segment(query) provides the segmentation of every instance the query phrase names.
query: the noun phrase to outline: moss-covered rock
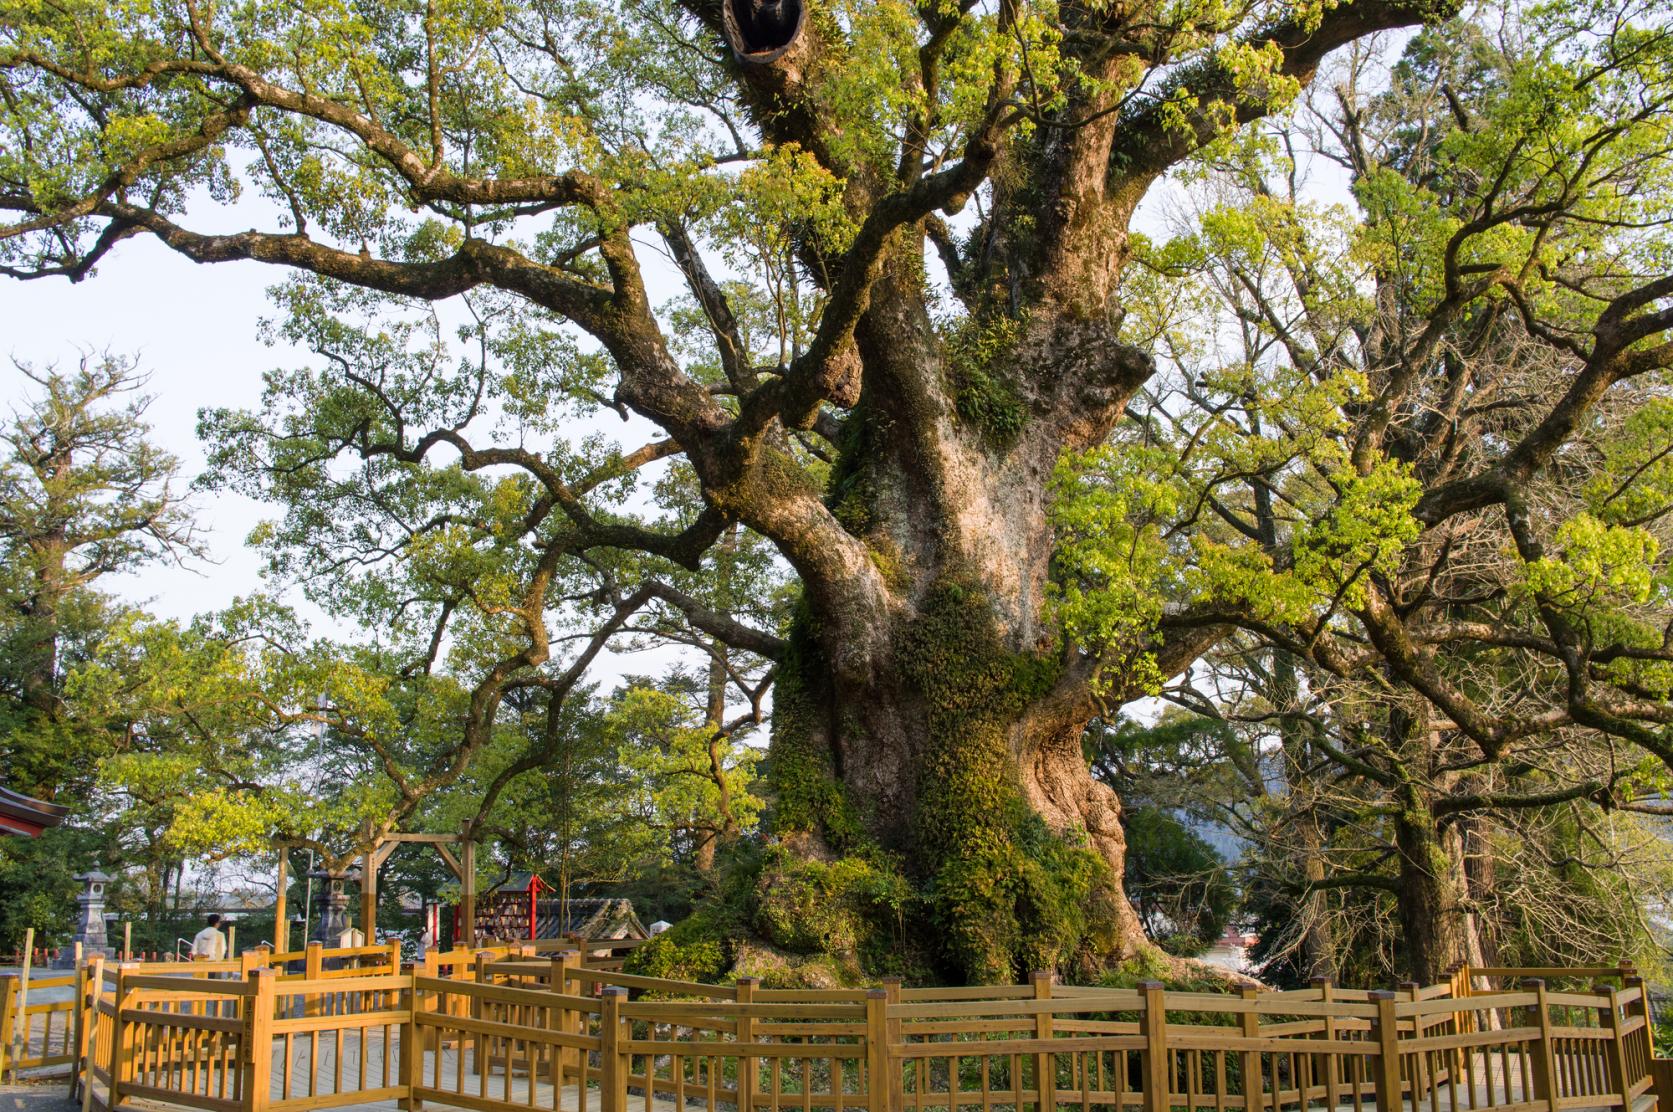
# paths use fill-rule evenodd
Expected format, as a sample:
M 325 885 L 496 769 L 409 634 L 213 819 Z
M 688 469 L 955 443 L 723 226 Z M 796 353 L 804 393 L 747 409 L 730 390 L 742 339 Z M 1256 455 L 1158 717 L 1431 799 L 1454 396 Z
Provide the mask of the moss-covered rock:
M 729 977 L 734 962 L 737 924 L 728 917 L 716 914 L 713 908 L 705 907 L 633 950 L 624 963 L 625 971 L 638 975 L 678 980 L 717 983 Z
M 863 930 L 859 917 L 834 882 L 831 866 L 818 860 L 792 858 L 780 853 L 776 867 L 764 868 L 758 881 L 755 923 L 763 938 L 782 949 L 796 954 L 853 953 Z
M 864 986 L 875 983 L 875 978 L 864 969 L 854 953 L 791 954 L 749 940 L 739 947 L 735 970 L 737 975 L 757 978 L 766 988 L 827 989 Z
M 757 881 L 754 923 L 762 939 L 790 953 L 855 955 L 877 934 L 896 935 L 904 924 L 905 911 L 915 899 L 913 891 L 895 863 L 880 853 L 852 854 L 829 861 L 798 855 L 779 845 L 768 852 Z

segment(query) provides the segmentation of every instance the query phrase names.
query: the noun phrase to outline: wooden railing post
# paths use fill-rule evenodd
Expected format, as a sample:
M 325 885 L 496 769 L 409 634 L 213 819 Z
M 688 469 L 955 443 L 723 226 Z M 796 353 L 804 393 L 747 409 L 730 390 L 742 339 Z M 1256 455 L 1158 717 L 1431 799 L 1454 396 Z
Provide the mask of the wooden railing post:
M 620 1015 L 620 1007 L 627 997 L 626 989 L 617 986 L 606 986 L 601 994 L 600 1038 L 601 1042 L 601 1065 L 600 1112 L 627 1112 L 627 1085 L 631 1064 L 624 1045 L 631 1037 L 629 1022 Z M 740 1086 L 742 1083 L 742 1059 L 740 1058 Z M 744 1106 L 740 1095 L 740 1107 Z
M 1035 1082 L 1038 1112 L 1054 1112 L 1056 1101 L 1056 1080 L 1055 1055 L 1047 1049 L 1043 1049 L 1035 1054 Z M 1031 976 L 1034 1000 L 1045 1001 L 1052 997 L 1053 977 L 1051 971 L 1034 971 Z M 1035 1015 L 1035 1038 L 1043 1043 L 1053 1038 L 1053 1013 L 1043 1006 Z
M 490 1068 L 492 1052 L 492 1037 L 479 1031 L 475 1036 L 475 1067 L 482 1086 L 481 1091 L 486 1091 L 486 1079 Z M 493 956 L 489 951 L 478 951 L 475 955 L 472 968 L 474 982 L 479 985 L 491 984 L 493 978 L 487 970 Z M 498 1019 L 496 1015 L 491 1014 L 487 1004 L 480 995 L 473 994 L 470 999 L 470 1018 L 477 1020 Z M 462 1037 L 460 1048 L 461 1055 L 464 1049 L 464 1041 Z
M 0 1083 L 6 1081 L 11 1060 L 17 1004 L 18 975 L 14 974 L 0 975 Z
M 1373 1022 L 1373 1037 L 1378 1047 L 1374 1070 L 1375 1101 L 1379 1112 L 1397 1112 L 1402 1106 L 1401 1074 L 1395 1004 L 1397 998 L 1395 992 L 1379 990 L 1369 993 L 1370 1000 L 1377 1005 L 1377 1015 Z
M 893 1014 L 896 1007 L 902 1003 L 903 978 L 896 976 L 886 976 L 881 981 L 886 1003 L 886 1035 L 887 1045 L 892 1048 L 900 1046 L 904 1043 L 902 1021 Z M 901 1112 L 905 1104 L 905 1082 L 903 1068 L 892 1056 L 889 1060 L 886 1078 L 887 1090 L 887 1107 L 890 1112 Z
M 563 1080 L 571 1058 L 571 1048 L 560 1044 L 552 1044 L 540 1049 L 534 1048 L 536 1060 L 530 1067 L 531 1086 L 541 1066 L 545 1067 L 553 1087 L 555 1105 L 561 1105 Z M 556 1034 L 570 1034 L 570 1010 L 562 1001 L 554 1000 L 536 1015 L 543 1014 L 546 1030 Z M 567 980 L 561 951 L 550 956 L 547 971 L 542 979 L 546 989 L 554 994 L 563 994 Z
M 469 959 L 469 952 L 457 946 L 449 955 L 451 959 L 449 977 L 454 980 L 469 981 L 474 977 L 474 968 Z M 448 1015 L 458 1018 L 466 1018 L 470 1016 L 474 1000 L 465 994 L 455 993 L 447 997 Z M 453 1036 L 462 1048 L 464 1038 L 462 1034 Z
M 1448 995 L 1456 1007 L 1450 1014 L 1450 1034 L 1456 1036 L 1473 1033 L 1475 1026 L 1473 1013 L 1458 1006 L 1469 996 L 1469 965 L 1464 962 L 1457 962 L 1449 968 Z M 1464 1077 L 1465 1065 L 1465 1051 L 1455 1047 L 1443 1052 L 1441 1059 L 1445 1064 L 1446 1076 L 1449 1081 L 1455 1082 Z
M 866 1032 L 867 1112 L 900 1112 L 890 1105 L 888 1076 L 891 1065 L 887 1012 L 888 1008 L 888 993 L 882 989 L 871 989 L 866 994 Z M 840 1073 L 836 1073 L 833 1082 L 833 1092 L 840 1091 Z
M 114 1111 L 122 1104 L 121 1087 L 126 1077 L 129 1060 L 128 1036 L 124 1030 L 123 1011 L 129 1004 L 126 980 L 135 967 L 125 963 L 118 966 L 114 989 L 106 1108 Z
M 1594 986 L 1594 991 L 1607 998 L 1607 1014 L 1605 1026 L 1610 1033 L 1607 1062 L 1610 1091 L 1620 1096 L 1622 1112 L 1631 1112 L 1632 1099 L 1630 1093 L 1633 1081 L 1627 1058 L 1621 1005 L 1619 1000 L 1620 992 L 1616 987 L 1600 983 Z
M 1339 1055 L 1333 1049 L 1322 1055 L 1327 1106 L 1334 1111 L 1339 1105 Z M 1313 985 L 1318 990 L 1320 1002 L 1328 1006 L 1334 999 L 1334 987 L 1329 978 L 1313 978 Z M 1327 1041 L 1334 1042 L 1338 1036 L 1337 1017 L 1327 1010 L 1323 1022 L 1322 1037 Z
M 1421 1094 L 1429 1090 L 1429 1063 L 1427 1054 L 1420 1053 L 1413 1056 L 1410 1061 L 1411 1076 L 1409 1082 L 1412 1088 L 1414 1108 Z M 1411 1029 L 1411 1037 L 1415 1040 L 1425 1038 L 1429 1027 L 1424 1017 L 1414 1010 L 1410 1021 Z M 1421 986 L 1418 982 L 1409 981 L 1400 983 L 1399 988 L 1409 1002 L 1416 1003 L 1421 999 Z
M 433 973 L 434 960 L 427 957 L 426 961 L 418 966 L 413 977 L 408 980 L 406 1018 L 400 1029 L 399 1046 L 400 1083 L 403 1093 L 398 1106 L 413 1112 L 423 1109 L 423 1102 L 414 1093 L 422 1085 L 427 1029 L 419 1024 L 418 1017 L 424 1005 L 417 983 L 418 976 L 425 975 L 426 968 Z M 536 1081 L 531 1075 L 530 1086 Z
M 266 951 L 258 949 L 241 954 L 236 957 L 239 966 L 238 979 L 242 982 L 252 981 L 255 971 L 267 967 Z M 213 1007 L 222 1015 L 237 1015 L 238 1001 L 235 999 L 214 1005 L 206 1004 L 206 1009 Z
M 70 1097 L 73 1101 L 80 1099 L 84 1087 L 90 1083 L 92 1037 L 97 1023 L 97 1002 L 102 983 L 104 956 L 95 954 L 78 971 L 75 1019 L 75 1032 L 72 1054 Z
M 259 1112 L 266 1108 L 271 1098 L 273 1059 L 273 1026 L 276 1004 L 276 977 L 272 969 L 263 967 L 249 971 L 248 979 L 253 983 L 255 991 L 243 999 L 247 1010 L 243 1025 L 244 1037 L 243 1055 L 244 1059 L 242 1105 L 244 1112 Z
M 581 968 L 581 956 L 578 950 L 567 949 L 556 952 L 550 960 L 549 987 L 553 992 L 568 995 L 570 991 L 571 973 Z M 569 1046 L 558 1046 L 554 1048 L 554 1085 L 560 1090 L 566 1076 L 571 1073 L 579 1074 L 579 1050 Z M 578 1036 L 584 1034 L 585 1019 L 582 1013 L 565 1005 L 555 1005 L 554 1009 L 558 1032 Z
M 1531 1046 L 1535 1100 L 1543 1103 L 1554 1112 L 1561 1097 L 1558 1071 L 1552 1044 L 1550 1013 L 1548 1004 L 1546 982 L 1540 978 L 1529 982 L 1536 996 L 1536 1024 L 1539 1030 L 1538 1040 Z
M 1464 994 L 1462 988 L 1467 967 L 1465 963 L 1457 962 L 1447 968 L 1447 998 L 1458 1001 Z M 1450 1014 L 1451 1034 L 1463 1034 L 1465 1029 L 1465 1017 L 1462 1010 L 1456 1009 Z M 1455 1056 L 1454 1052 L 1447 1052 L 1448 1069 L 1453 1069 L 1452 1062 Z
M 16 1015 L 9 1043 L 11 1056 L 11 1072 L 15 1080 L 21 1062 L 28 1057 L 29 1036 L 28 1001 L 33 964 L 35 956 L 34 945 L 35 929 L 30 927 L 25 930 L 20 966 L 21 971 L 13 996 Z
M 70 1016 L 71 1034 L 69 1046 L 71 1061 L 69 1079 L 68 1100 L 75 1101 L 78 1095 L 79 1075 L 82 1053 L 82 1043 L 85 1015 L 84 1007 L 87 966 L 82 957 L 81 948 L 78 942 L 74 969 L 73 1006 Z
M 737 1057 L 737 1112 L 752 1112 L 756 1096 L 759 1059 L 745 1051 L 739 1051 Z M 755 1021 L 753 1016 L 746 1011 L 738 1015 L 736 1025 L 736 1041 L 741 1045 L 755 1042 Z M 735 1001 L 741 1005 L 749 1005 L 753 1000 L 759 979 L 751 977 L 740 977 L 735 985 Z M 600 1112 L 612 1112 L 606 1108 Z
M 1257 1050 L 1243 1050 L 1240 1055 L 1243 1079 L 1242 1084 L 1247 1112 L 1261 1112 L 1264 1105 L 1264 1086 L 1261 1070 L 1262 1054 Z M 1242 1037 L 1249 1039 L 1259 1038 L 1260 1033 L 1259 1016 L 1252 1006 L 1259 996 L 1259 987 L 1246 985 L 1241 988 L 1241 997 L 1252 1005 L 1240 1015 Z
M 1141 1017 L 1141 1032 L 1146 1044 L 1141 1066 L 1143 1090 L 1143 1106 L 1146 1112 L 1168 1112 L 1171 1105 L 1170 1093 L 1172 1078 L 1167 1039 L 1164 985 L 1156 981 L 1144 981 L 1137 986 L 1143 997 L 1143 1011 Z
M 96 1058 L 98 1053 L 99 1007 L 103 992 L 104 977 L 103 960 L 101 956 L 95 959 L 94 975 L 91 980 L 88 1004 L 88 1036 L 81 1063 L 83 1071 L 79 1100 L 81 1112 L 92 1112 L 92 1099 L 96 1070 Z
M 304 954 L 304 977 L 306 981 L 315 982 L 321 978 L 323 971 L 323 944 L 318 941 L 309 941 L 306 946 Z M 302 996 L 303 1012 L 304 1016 L 315 1016 L 320 1015 L 324 998 L 324 993 L 310 991 Z
M 1635 1033 L 1630 1034 L 1626 1037 L 1637 1041 L 1637 1053 L 1628 1056 L 1629 1063 L 1639 1063 L 1638 1067 L 1648 1072 L 1649 1077 L 1654 1075 L 1653 1023 L 1647 986 L 1642 976 L 1634 972 L 1623 978 L 1623 989 L 1637 989 L 1637 999 L 1625 1006 L 1627 1014 L 1644 1021 Z M 1636 1084 L 1636 1080 L 1629 1080 L 1629 1084 Z

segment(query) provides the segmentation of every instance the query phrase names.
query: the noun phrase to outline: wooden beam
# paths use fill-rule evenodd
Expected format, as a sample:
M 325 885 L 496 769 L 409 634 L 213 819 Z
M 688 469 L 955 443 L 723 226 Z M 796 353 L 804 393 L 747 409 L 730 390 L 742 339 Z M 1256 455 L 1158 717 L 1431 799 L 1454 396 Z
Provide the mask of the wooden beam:
M 444 844 L 436 843 L 435 848 L 445 864 L 456 877 L 462 881 L 464 876 L 463 868 L 458 858 Z
M 373 853 L 376 866 L 380 869 L 394 851 L 399 847 L 400 843 L 396 841 L 385 839 Z
M 476 930 L 476 849 L 474 839 L 464 841 L 461 879 L 463 887 L 462 927 L 463 943 L 468 949 L 474 947 L 477 939 Z
M 277 888 L 275 907 L 275 922 L 273 938 L 276 953 L 288 952 L 289 930 L 287 918 L 288 860 L 289 847 L 281 845 L 278 849 Z
M 379 862 L 374 848 L 363 855 L 361 885 L 363 945 L 376 945 L 377 875 Z
M 384 836 L 382 840 L 388 842 L 438 844 L 455 844 L 465 841 L 465 836 L 460 834 L 422 833 L 392 833 Z

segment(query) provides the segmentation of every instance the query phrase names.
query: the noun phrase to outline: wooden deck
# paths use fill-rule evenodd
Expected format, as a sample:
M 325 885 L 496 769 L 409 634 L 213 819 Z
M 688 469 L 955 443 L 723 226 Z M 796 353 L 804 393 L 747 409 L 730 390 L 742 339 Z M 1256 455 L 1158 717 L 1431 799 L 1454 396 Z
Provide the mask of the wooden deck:
M 285 1067 L 282 1044 L 275 1044 L 270 1095 L 271 1102 L 301 1099 L 306 1095 L 330 1100 L 339 1092 L 345 1095 L 390 1086 L 396 1079 L 397 1063 L 391 1061 L 386 1074 L 382 1039 L 370 1038 L 363 1041 L 346 1038 L 340 1055 L 335 1040 L 321 1040 L 316 1061 L 310 1047 L 299 1042 L 293 1049 L 288 1071 Z M 532 1095 L 527 1070 L 504 1071 L 501 1067 L 479 1072 L 472 1050 L 445 1049 L 425 1052 L 422 1082 L 468 1097 L 558 1112 L 600 1112 L 600 1099 L 597 1085 L 589 1085 L 584 1102 L 576 1085 L 566 1085 L 557 1104 L 549 1080 L 535 1079 Z M 660 1098 L 648 1106 L 642 1095 L 631 1099 L 631 1112 L 677 1112 L 676 1104 Z M 397 1099 L 392 1098 L 342 1106 L 358 1109 L 397 1109 Z
M 81 1104 L 68 1099 L 63 1084 L 56 1082 L 0 1086 L 0 1112 L 81 1112 Z M 379 1101 L 336 1106 L 347 1112 L 397 1112 L 400 1104 L 392 1099 Z M 1428 1102 L 1421 1103 L 1414 1112 L 1454 1112 L 1449 1100 L 1443 1100 L 1439 1106 L 1432 1108 Z M 571 1086 L 562 1105 L 564 1112 L 580 1112 L 580 1105 Z M 1635 1112 L 1647 1112 L 1655 1106 L 1654 1096 L 1647 1094 L 1635 1102 Z M 678 1112 L 673 1102 L 659 1099 L 655 1103 L 656 1112 Z M 132 1105 L 142 1108 L 166 1109 L 170 1106 L 135 1100 Z M 1461 1098 L 1457 1112 L 1466 1112 L 1469 1107 L 1466 1098 Z M 597 1108 L 596 1091 L 590 1094 L 588 1108 Z M 537 1101 L 551 1090 L 542 1085 L 537 1092 Z M 1604 1112 L 1600 1108 L 1579 1108 L 1574 1112 Z M 527 1090 L 520 1084 L 515 1091 L 521 1095 Z M 1343 1106 L 1338 1112 L 1352 1112 L 1351 1106 Z M 640 1098 L 633 1103 L 640 1109 L 644 1105 Z

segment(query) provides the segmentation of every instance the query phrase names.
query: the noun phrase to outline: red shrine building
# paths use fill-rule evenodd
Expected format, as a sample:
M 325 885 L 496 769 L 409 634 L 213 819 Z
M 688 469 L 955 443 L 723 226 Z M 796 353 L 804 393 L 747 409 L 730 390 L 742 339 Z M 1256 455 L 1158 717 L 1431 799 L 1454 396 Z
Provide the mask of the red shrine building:
M 46 829 L 59 826 L 67 815 L 66 807 L 34 799 L 0 786 L 0 834 L 13 834 L 36 838 Z

